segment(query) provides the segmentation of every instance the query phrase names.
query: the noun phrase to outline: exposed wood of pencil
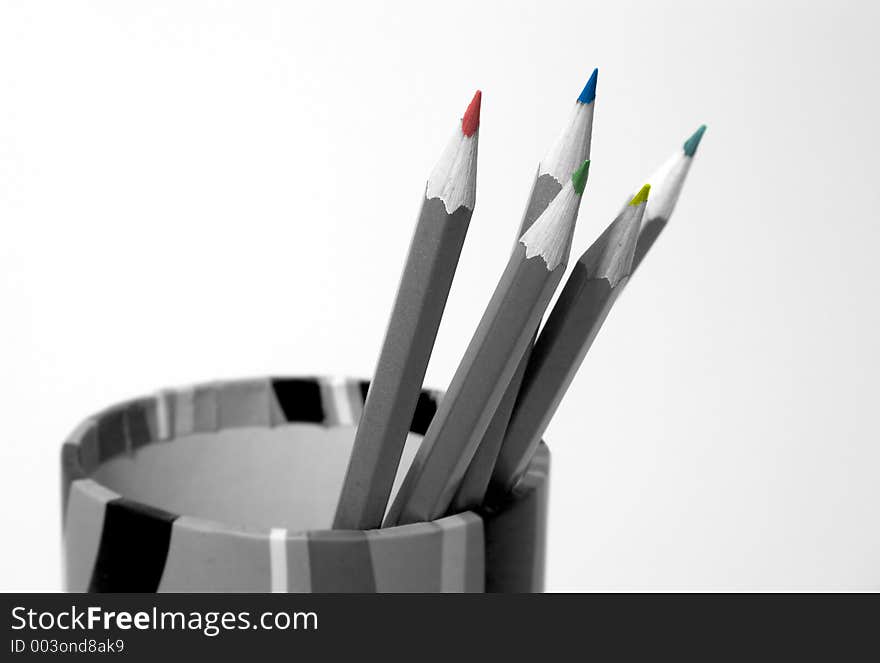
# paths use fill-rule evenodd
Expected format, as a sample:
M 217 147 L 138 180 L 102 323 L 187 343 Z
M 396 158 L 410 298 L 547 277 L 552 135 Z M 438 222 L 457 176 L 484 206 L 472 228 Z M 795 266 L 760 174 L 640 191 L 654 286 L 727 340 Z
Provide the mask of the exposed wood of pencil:
M 548 424 L 629 276 L 648 189 L 647 184 L 576 263 L 535 345 L 492 476 L 487 501 L 497 502 L 510 492 L 524 472 Z
M 383 524 L 389 526 L 431 520 L 445 513 L 471 459 L 488 426 L 521 356 L 548 304 L 565 270 L 577 209 L 586 179 L 586 163 L 575 181 L 569 183 L 518 242 L 474 335 L 439 407 Z
M 598 72 L 595 68 L 577 100 L 568 121 L 555 142 L 539 164 L 537 175 L 517 237 L 522 236 L 560 191 L 571 173 L 565 171 L 572 168 L 572 164 L 579 165 L 590 156 L 590 149 Z M 535 339 L 533 335 L 483 437 L 469 465 L 452 502 L 450 513 L 457 513 L 477 507 L 482 503 L 516 400 Z
M 480 96 L 478 91 L 430 178 L 403 272 L 374 377 L 371 383 L 357 432 L 334 521 L 335 529 L 376 529 L 381 524 L 406 439 L 474 206 Z
M 701 125 L 694 134 L 689 137 L 680 149 L 647 180 L 652 186 L 652 191 L 645 214 L 633 261 L 632 273 L 635 273 L 645 257 L 664 230 L 672 214 L 681 192 L 695 154 L 706 129 L 706 125 Z

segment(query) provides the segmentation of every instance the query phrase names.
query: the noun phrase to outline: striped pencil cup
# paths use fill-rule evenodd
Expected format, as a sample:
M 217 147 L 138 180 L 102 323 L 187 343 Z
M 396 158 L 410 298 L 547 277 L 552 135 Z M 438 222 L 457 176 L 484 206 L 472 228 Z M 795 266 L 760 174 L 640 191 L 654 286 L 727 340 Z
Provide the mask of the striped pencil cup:
M 330 529 L 368 382 L 317 378 L 264 378 L 209 383 L 177 390 L 169 390 L 114 406 L 84 421 L 62 447 L 62 501 L 65 586 L 68 591 L 123 592 L 529 592 L 543 590 L 549 452 L 542 444 L 528 471 L 504 505 L 489 513 L 464 512 L 430 522 L 366 531 Z M 436 409 L 438 392 L 423 391 L 420 397 L 401 467 L 407 466 Z

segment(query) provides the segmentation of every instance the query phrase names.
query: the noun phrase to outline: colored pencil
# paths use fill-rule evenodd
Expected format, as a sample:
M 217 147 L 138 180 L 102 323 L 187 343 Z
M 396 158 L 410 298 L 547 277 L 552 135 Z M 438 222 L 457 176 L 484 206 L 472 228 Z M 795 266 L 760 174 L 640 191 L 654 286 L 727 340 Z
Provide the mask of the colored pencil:
M 477 91 L 427 182 L 424 198 L 376 369 L 361 416 L 334 521 L 335 529 L 374 529 L 381 525 L 407 435 L 475 203 L 477 161 L 481 92 Z
M 566 124 L 551 148 L 540 162 L 517 238 L 521 237 L 561 190 L 575 168 L 589 158 L 595 103 L 598 69 L 595 69 L 577 99 Z M 457 513 L 473 508 L 482 503 L 510 418 L 534 342 L 533 336 L 505 392 L 452 501 L 450 512 Z
M 586 184 L 589 162 L 584 162 L 544 212 L 520 238 L 473 337 L 424 438 L 383 524 L 387 526 L 432 520 L 445 513 L 526 347 L 546 308 L 565 270 L 580 199 Z
M 525 471 L 544 432 L 618 295 L 624 287 L 630 274 L 635 248 L 650 189 L 647 183 L 576 263 L 536 342 L 492 476 L 487 502 L 498 503 L 508 494 Z
M 669 221 L 679 197 L 697 149 L 706 129 L 706 125 L 701 125 L 685 142 L 682 148 L 669 158 L 647 181 L 652 184 L 652 193 L 644 215 L 644 219 L 635 252 L 632 271 L 634 273 Z

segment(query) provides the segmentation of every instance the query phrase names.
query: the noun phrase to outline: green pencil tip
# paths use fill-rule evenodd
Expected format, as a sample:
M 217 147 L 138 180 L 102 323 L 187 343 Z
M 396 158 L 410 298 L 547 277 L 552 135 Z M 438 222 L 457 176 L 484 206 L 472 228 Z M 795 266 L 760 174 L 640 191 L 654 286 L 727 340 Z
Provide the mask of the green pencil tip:
M 704 124 L 697 129 L 684 144 L 683 148 L 686 156 L 693 157 L 699 145 L 703 135 L 706 129 L 706 125 Z
M 586 160 L 572 175 L 571 179 L 574 190 L 578 195 L 582 194 L 585 188 L 588 177 L 588 175 L 590 164 L 590 160 Z
M 649 192 L 651 187 L 650 184 L 645 184 L 629 203 L 630 206 L 637 206 L 647 201 Z

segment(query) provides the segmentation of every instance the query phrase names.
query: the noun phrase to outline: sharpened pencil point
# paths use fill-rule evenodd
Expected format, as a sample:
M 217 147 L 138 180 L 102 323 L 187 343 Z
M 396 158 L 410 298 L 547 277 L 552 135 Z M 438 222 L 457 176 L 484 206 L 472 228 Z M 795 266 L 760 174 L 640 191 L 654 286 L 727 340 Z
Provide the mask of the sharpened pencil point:
M 598 68 L 595 68 L 577 100 L 580 104 L 588 104 L 593 102 L 595 98 L 598 72 Z
M 684 144 L 683 148 L 686 156 L 693 157 L 699 145 L 703 135 L 706 129 L 706 125 L 701 125 Z
M 574 190 L 580 196 L 583 192 L 587 182 L 590 164 L 590 160 L 586 160 L 572 175 L 571 179 Z
M 606 279 L 612 287 L 616 286 L 622 279 L 630 274 L 632 262 L 645 209 L 644 204 L 633 207 L 627 207 L 606 229 L 581 257 L 578 261 L 586 268 L 589 279 Z
M 645 203 L 648 199 L 649 192 L 651 188 L 651 184 L 645 184 L 629 203 L 630 206 L 636 206 L 640 204 Z
M 461 129 L 463 134 L 467 137 L 472 136 L 479 127 L 480 120 L 481 98 L 481 91 L 477 90 L 467 109 L 462 119 Z

